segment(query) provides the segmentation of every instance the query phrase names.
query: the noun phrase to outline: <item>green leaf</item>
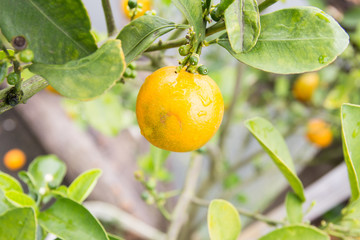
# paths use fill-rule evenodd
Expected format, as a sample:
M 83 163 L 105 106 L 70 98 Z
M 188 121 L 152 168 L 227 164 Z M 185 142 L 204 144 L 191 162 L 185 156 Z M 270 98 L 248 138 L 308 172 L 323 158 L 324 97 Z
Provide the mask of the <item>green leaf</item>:
M 3 63 L 0 62 L 0 83 L 1 85 L 4 80 L 7 74 L 8 69 L 7 64 L 7 62 L 3 62 Z M 1 55 L 0 57 L 0 61 L 1 61 Z
M 32 163 L 29 165 L 28 172 L 32 177 L 34 181 L 36 189 L 44 188 L 48 184 L 52 186 L 52 187 L 56 187 L 60 185 L 65 175 L 66 171 L 66 167 L 64 163 L 60 159 L 54 155 L 44 155 L 46 156 L 41 156 L 34 159 Z
M 188 21 L 191 26 L 193 26 L 195 34 L 196 42 L 195 40 L 195 45 L 201 42 L 205 37 L 205 25 L 203 20 L 203 16 L 201 0 L 172 0 L 173 4 L 180 10 Z
M 253 67 L 266 71 L 283 74 L 298 73 L 317 70 L 324 67 L 334 61 L 336 57 L 344 51 L 349 42 L 349 38 L 347 34 L 333 18 L 320 10 L 312 7 L 300 7 L 296 8 L 284 9 L 261 16 L 261 32 L 257 42 L 253 49 L 246 53 L 240 53 L 236 54 L 232 49 L 226 34 L 220 38 L 219 44 L 229 51 L 238 60 Z
M 82 100 L 87 100 L 99 96 L 114 85 L 121 77 L 125 69 L 125 65 L 123 53 L 121 48 L 121 44 L 119 40 L 110 40 L 103 45 L 103 46 L 90 56 L 61 65 L 33 64 L 30 68 L 31 71 L 45 78 L 58 92 L 67 97 Z
M 259 240 L 278 240 L 282 239 L 291 240 L 330 240 L 329 236 L 320 230 L 314 227 L 308 226 L 297 225 L 293 226 L 289 226 L 274 230 L 274 231 L 260 238 Z
M 187 26 L 183 25 L 177 25 L 174 23 L 165 19 L 156 16 L 146 15 L 132 21 L 121 30 L 117 38 L 121 40 L 126 62 L 128 64 L 145 51 L 156 39 L 172 30 L 176 28 L 183 28 Z
M 35 207 L 36 205 L 36 203 L 32 198 L 25 194 L 24 193 L 12 190 L 10 191 L 5 192 L 5 196 L 10 203 L 17 207 Z
M 235 207 L 230 203 L 224 200 L 216 199 L 210 202 L 210 204 L 208 209 L 208 213 L 207 217 L 209 234 L 211 240 L 233 240 L 237 239 L 238 235 L 239 235 L 241 230 L 241 226 L 240 217 Z
M 291 192 L 288 192 L 287 196 L 286 194 L 285 206 L 286 204 L 287 217 L 291 225 L 292 224 L 299 224 L 301 223 L 303 218 L 302 207 L 302 203 L 300 199 L 299 199 L 297 195 Z
M 51 194 L 55 195 L 55 197 L 61 196 L 60 197 L 68 198 L 68 188 L 64 185 L 62 185 L 57 188 L 53 190 L 51 190 Z
M 36 239 L 36 224 L 35 213 L 32 208 L 16 208 L 5 213 L 4 215 L 0 216 L 0 239 L 13 240 L 32 240 Z
M 251 50 L 255 45 L 257 41 L 260 34 L 260 16 L 258 6 L 256 0 L 235 0 L 229 7 L 225 12 L 225 20 L 227 32 L 229 40 L 232 50 L 236 53 L 247 52 Z
M 84 239 L 89 240 L 109 240 L 106 233 L 104 229 L 97 219 L 84 207 L 78 203 L 70 199 L 64 198 L 59 198 L 51 207 L 44 211 L 40 213 L 38 218 L 41 226 L 47 231 L 55 235 L 64 240 Z
M 13 191 L 23 192 L 23 190 L 20 183 L 14 178 L 11 176 L 5 173 L 0 171 L 0 189 L 2 189 L 4 191 L 15 190 Z
M 356 28 L 358 24 L 360 21 L 360 7 L 353 7 L 355 8 L 351 8 L 349 11 L 345 12 L 344 17 L 341 22 L 342 25 L 349 28 Z
M 9 202 L 6 198 L 3 190 L 0 187 L 0 215 L 9 210 L 13 208 L 14 208 L 12 204 L 10 203 Z
M 68 189 L 68 195 L 71 199 L 80 203 L 81 203 L 87 198 L 94 188 L 96 184 L 98 179 L 101 175 L 102 171 L 99 169 L 93 169 L 83 173 L 74 180 L 71 184 Z
M 61 0 L 48 2 L 48 0 L 2 0 L 0 11 L 0 28 L 9 41 L 15 36 L 22 35 L 27 39 L 28 44 L 28 48 L 34 52 L 34 62 L 53 64 L 62 64 L 72 60 L 84 57 L 94 52 L 97 48 L 93 37 L 90 32 L 90 20 L 81 0 Z
M 360 142 L 360 106 L 348 104 L 344 104 L 341 109 L 342 135 L 344 156 L 347 166 L 348 170 L 348 174 L 351 190 L 352 195 L 350 200 L 355 200 L 359 198 L 360 194 L 360 148 L 359 150 Z
M 253 118 L 245 122 L 245 125 L 258 141 L 263 148 L 268 154 L 285 177 L 301 201 L 305 201 L 305 198 L 303 186 L 299 178 L 297 177 L 294 165 L 288 149 L 286 144 L 284 140 L 279 131 L 275 129 L 271 123 L 266 120 L 262 118 Z

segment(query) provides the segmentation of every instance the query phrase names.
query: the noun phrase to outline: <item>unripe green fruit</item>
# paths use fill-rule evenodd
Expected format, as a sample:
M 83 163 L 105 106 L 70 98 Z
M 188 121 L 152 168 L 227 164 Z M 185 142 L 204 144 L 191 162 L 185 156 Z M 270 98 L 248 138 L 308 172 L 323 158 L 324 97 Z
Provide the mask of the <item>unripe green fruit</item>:
M 199 60 L 199 56 L 196 54 L 194 55 L 192 55 L 189 60 L 190 64 L 191 65 L 196 66 L 198 64 Z
M 180 55 L 183 56 L 185 56 L 189 54 L 190 48 L 191 48 L 189 44 L 185 45 L 182 45 L 179 49 L 179 51 L 178 49 Z
M 130 78 L 131 74 L 132 74 L 132 70 L 130 68 L 126 68 L 125 72 L 124 72 L 123 76 L 127 78 Z
M 16 85 L 19 81 L 20 80 L 20 76 L 17 73 L 13 72 L 14 73 L 10 73 L 7 77 L 7 80 L 8 84 L 12 85 Z
M 132 78 L 136 78 L 137 76 L 137 75 L 136 71 L 132 70 L 130 76 L 128 77 Z
M 128 3 L 129 8 L 132 9 L 136 7 L 137 5 L 137 0 L 129 0 Z
M 136 63 L 135 62 L 131 62 L 128 66 L 128 68 L 131 68 L 129 69 L 134 70 L 136 67 Z
M 19 55 L 21 61 L 25 63 L 32 62 L 34 58 L 34 54 L 32 50 L 28 49 L 24 49 L 26 50 L 21 51 Z
M 206 66 L 202 65 L 200 66 L 199 66 L 197 70 L 199 73 L 203 75 L 207 75 L 208 73 L 208 68 Z

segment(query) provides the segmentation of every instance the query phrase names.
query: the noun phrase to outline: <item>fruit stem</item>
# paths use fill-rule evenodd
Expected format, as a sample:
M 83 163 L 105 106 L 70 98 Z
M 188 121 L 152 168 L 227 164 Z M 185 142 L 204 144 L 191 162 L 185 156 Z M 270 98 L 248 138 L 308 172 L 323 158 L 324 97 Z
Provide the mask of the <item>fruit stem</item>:
M 111 36 L 115 34 L 116 30 L 113 14 L 111 9 L 111 5 L 109 0 L 102 0 L 102 5 L 105 17 L 107 28 L 108 36 Z
M 166 49 L 172 48 L 179 47 L 187 43 L 187 39 L 185 38 L 180 39 L 172 40 L 164 42 L 160 41 L 150 46 L 145 52 L 149 52 Z
M 259 11 L 261 12 L 270 6 L 274 4 L 280 0 L 266 0 L 264 1 L 260 4 L 259 4 L 258 8 L 259 6 Z

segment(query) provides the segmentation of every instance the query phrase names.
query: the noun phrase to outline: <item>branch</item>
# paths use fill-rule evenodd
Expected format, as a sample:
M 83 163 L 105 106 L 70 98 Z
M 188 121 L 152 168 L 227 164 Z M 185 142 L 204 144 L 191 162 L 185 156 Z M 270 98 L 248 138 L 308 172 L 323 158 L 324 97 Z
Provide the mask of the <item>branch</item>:
M 109 36 L 111 36 L 115 34 L 116 30 L 114 19 L 111 8 L 111 5 L 109 0 L 102 0 L 102 5 L 105 17 L 107 27 L 108 35 Z
M 240 61 L 237 65 L 237 74 L 233 91 L 233 95 L 226 115 L 220 132 L 219 141 L 219 147 L 222 151 L 223 150 L 224 144 L 225 139 L 227 134 L 230 127 L 230 125 L 234 112 L 237 100 L 238 100 L 238 96 L 240 95 L 241 85 L 241 80 L 244 66 Z
M 236 209 L 239 213 L 240 214 L 254 219 L 260 221 L 264 222 L 272 226 L 284 225 L 285 223 L 286 222 L 271 219 L 267 217 L 266 216 L 255 212 L 255 213 L 249 211 L 241 208 L 236 208 Z M 193 197 L 192 200 L 193 203 L 199 205 L 199 206 L 208 207 L 210 203 L 209 201 Z
M 168 231 L 167 240 L 177 240 L 181 229 L 183 225 L 188 219 L 188 208 L 191 202 L 191 200 L 194 196 L 197 183 L 201 170 L 202 162 L 202 156 L 198 154 L 193 156 L 189 165 L 185 183 L 182 193 L 174 210 L 172 218 L 173 220 L 170 225 Z
M 179 47 L 187 43 L 187 39 L 186 38 L 182 38 L 182 39 L 171 40 L 164 42 L 160 40 L 156 43 L 150 46 L 145 52 L 150 52 L 154 51 L 167 49 L 172 48 Z
M 270 6 L 274 4 L 280 0 L 266 0 L 264 1 L 260 4 L 259 4 L 258 8 L 259 6 L 259 11 L 261 12 Z
M 207 37 L 221 31 L 226 29 L 225 23 L 224 21 L 220 21 L 206 29 L 206 37 Z
M 45 88 L 48 84 L 46 80 L 37 75 L 26 80 L 22 82 L 21 90 L 23 91 L 24 95 L 21 101 L 21 103 L 26 103 L 26 101 L 38 92 Z M 6 103 L 6 98 L 8 93 L 12 88 L 13 87 L 8 87 L 6 88 L 1 90 L 0 93 L 0 114 L 1 114 L 6 111 L 12 109 L 10 108 L 14 108 Z

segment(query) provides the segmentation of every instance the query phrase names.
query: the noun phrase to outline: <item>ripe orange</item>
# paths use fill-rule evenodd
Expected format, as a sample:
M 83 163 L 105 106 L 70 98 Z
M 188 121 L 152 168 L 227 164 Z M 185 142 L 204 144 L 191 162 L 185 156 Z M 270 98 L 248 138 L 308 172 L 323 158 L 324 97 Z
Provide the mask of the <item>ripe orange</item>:
M 322 148 L 328 147 L 331 144 L 333 139 L 333 135 L 331 130 L 329 124 L 324 121 L 321 119 L 313 119 L 308 122 L 307 127 L 307 134 L 306 134 L 309 141 L 313 143 L 319 147 Z
M 24 152 L 22 150 L 18 149 L 15 148 L 8 151 L 5 155 L 3 159 L 4 164 L 9 170 L 13 170 L 13 171 L 17 170 L 21 168 L 25 165 L 26 161 L 26 156 Z
M 311 101 L 314 90 L 315 91 L 319 84 L 319 75 L 315 72 L 311 72 L 313 73 L 307 73 L 303 74 L 297 78 L 294 84 L 293 89 L 293 93 L 294 97 L 300 101 L 304 102 L 308 102 Z
M 134 18 L 135 19 L 139 17 L 144 15 L 145 12 L 151 10 L 152 4 L 152 0 L 137 0 L 138 5 L 139 3 L 142 4 L 142 9 L 139 11 L 137 13 Z M 130 19 L 131 19 L 130 11 L 128 5 L 128 0 L 122 0 L 122 8 L 125 15 Z
M 216 84 L 209 76 L 189 73 L 184 69 L 177 73 L 175 66 L 170 66 L 159 69 L 146 78 L 138 94 L 136 106 L 136 113 L 139 126 L 142 134 L 149 142 L 158 147 L 167 150 L 177 152 L 185 152 L 195 150 L 199 148 L 209 141 L 216 132 L 220 125 L 223 117 L 224 107 L 223 99 L 220 90 Z

